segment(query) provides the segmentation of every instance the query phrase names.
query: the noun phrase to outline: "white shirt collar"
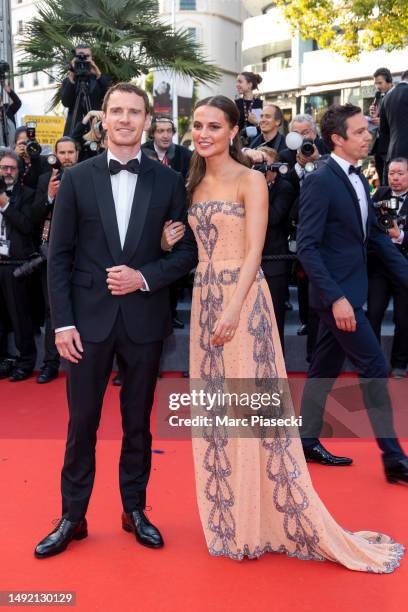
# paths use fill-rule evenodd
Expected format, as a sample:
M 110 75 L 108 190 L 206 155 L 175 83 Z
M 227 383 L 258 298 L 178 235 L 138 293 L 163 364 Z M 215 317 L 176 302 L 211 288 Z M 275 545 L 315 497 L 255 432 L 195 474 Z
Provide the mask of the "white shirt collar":
M 109 165 L 109 161 L 112 159 L 121 163 L 123 162 L 119 159 L 108 149 L 107 152 L 107 162 Z M 141 162 L 142 150 L 141 152 L 141 148 L 138 153 L 135 157 L 139 162 Z
M 340 166 L 347 175 L 349 175 L 349 169 L 352 164 L 348 161 L 340 157 L 334 153 L 332 151 L 331 156 Z

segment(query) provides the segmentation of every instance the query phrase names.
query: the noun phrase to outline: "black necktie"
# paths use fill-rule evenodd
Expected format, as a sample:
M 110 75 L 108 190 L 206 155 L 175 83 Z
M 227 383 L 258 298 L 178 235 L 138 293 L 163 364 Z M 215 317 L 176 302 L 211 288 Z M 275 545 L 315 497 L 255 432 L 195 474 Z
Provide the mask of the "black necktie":
M 357 166 L 350 165 L 349 168 L 348 172 L 349 174 L 350 175 L 354 173 L 359 176 L 361 175 L 361 166 Z
M 122 164 L 118 161 L 112 158 L 109 162 L 109 171 L 111 175 L 117 174 L 123 170 L 125 170 L 134 174 L 138 174 L 140 169 L 140 164 L 137 158 L 129 160 L 126 164 Z

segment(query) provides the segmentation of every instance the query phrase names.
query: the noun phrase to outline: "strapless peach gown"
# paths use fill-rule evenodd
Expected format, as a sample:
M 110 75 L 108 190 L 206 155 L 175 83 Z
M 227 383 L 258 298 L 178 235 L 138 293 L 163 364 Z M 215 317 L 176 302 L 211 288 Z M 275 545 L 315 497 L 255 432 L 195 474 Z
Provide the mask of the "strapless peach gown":
M 200 437 L 193 437 L 193 445 L 198 505 L 203 528 L 210 554 L 240 560 L 245 557 L 256 558 L 267 552 L 283 553 L 305 560 L 328 560 L 339 563 L 353 570 L 388 574 L 398 567 L 405 548 L 386 535 L 368 531 L 350 532 L 338 525 L 323 504 L 312 485 L 299 437 L 286 434 L 282 429 L 272 438 L 231 437 L 225 429 L 206 427 Z M 239 203 L 224 201 L 194 203 L 189 210 L 189 222 L 195 234 L 199 252 L 199 262 L 195 277 L 191 315 L 190 378 L 203 381 L 205 386 L 231 379 L 287 379 L 285 367 L 268 286 L 260 269 L 242 308 L 239 325 L 232 340 L 220 348 L 210 345 L 210 332 L 216 319 L 228 303 L 237 283 L 245 248 L 245 207 Z M 294 414 L 290 396 L 285 397 L 285 415 Z

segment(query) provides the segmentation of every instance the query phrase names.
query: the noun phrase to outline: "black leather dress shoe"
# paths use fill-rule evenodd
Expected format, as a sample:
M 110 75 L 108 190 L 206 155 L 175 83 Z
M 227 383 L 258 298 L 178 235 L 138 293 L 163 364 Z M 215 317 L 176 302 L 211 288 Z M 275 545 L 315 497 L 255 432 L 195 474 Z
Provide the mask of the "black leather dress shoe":
M 58 378 L 58 369 L 50 366 L 43 366 L 36 380 L 38 384 L 44 384 L 48 383 L 57 378 Z
M 304 448 L 304 452 L 306 461 L 310 461 L 319 463 L 323 465 L 336 466 L 344 466 L 352 464 L 352 459 L 346 457 L 336 456 L 327 451 L 319 441 L 314 447 Z
M 176 317 L 173 317 L 172 322 L 172 327 L 175 329 L 184 329 L 184 324 L 181 320 Z
M 120 374 L 118 373 L 112 380 L 112 384 L 115 386 L 121 386 L 122 384 L 122 380 Z
M 146 517 L 142 510 L 136 510 L 131 513 L 127 513 L 123 512 L 122 517 L 122 526 L 125 531 L 134 533 L 137 540 L 142 545 L 153 548 L 161 548 L 164 544 L 162 537 L 159 531 Z
M 19 382 L 27 379 L 31 377 L 32 373 L 32 370 L 26 370 L 22 368 L 18 367 L 14 367 L 9 377 L 9 381 L 14 382 Z
M 398 463 L 393 466 L 389 467 L 385 467 L 385 472 L 386 480 L 390 483 L 396 483 L 399 481 L 403 482 L 408 483 L 408 458 L 403 458 Z
M 87 524 L 86 518 L 78 522 L 72 522 L 65 518 L 62 518 L 59 522 L 55 530 L 46 536 L 36 547 L 34 552 L 35 558 L 44 558 L 59 554 L 64 551 L 72 540 L 80 540 L 86 538 L 88 535 Z
M 0 362 L 0 379 L 8 378 L 10 375 L 13 369 L 15 361 L 7 358 Z

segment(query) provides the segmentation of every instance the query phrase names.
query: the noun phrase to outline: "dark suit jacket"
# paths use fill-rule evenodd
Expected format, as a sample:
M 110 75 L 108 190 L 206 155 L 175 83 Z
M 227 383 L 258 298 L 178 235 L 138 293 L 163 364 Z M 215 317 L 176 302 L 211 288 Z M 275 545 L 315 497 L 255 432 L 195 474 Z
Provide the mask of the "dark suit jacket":
M 389 141 L 389 145 L 386 159 L 389 161 L 396 157 L 401 156 L 408 158 L 408 82 L 401 82 L 392 90 L 386 95 L 380 109 L 380 132 L 379 137 Z
M 310 282 L 310 306 L 317 309 L 328 309 L 338 299 L 345 296 L 353 307 L 362 307 L 367 298 L 368 285 L 367 272 L 367 243 L 379 255 L 397 281 L 408 287 L 408 263 L 394 246 L 387 236 L 379 227 L 370 201 L 368 182 L 362 177 L 368 203 L 368 217 L 366 229 L 366 238 L 364 238 L 359 202 L 352 184 L 342 169 L 331 157 L 326 162 L 306 179 L 301 188 L 299 212 L 299 224 L 297 238 L 298 255 Z
M 401 245 L 392 243 L 397 250 L 408 259 L 408 195 L 407 195 L 400 209 L 399 214 L 407 217 L 403 227 L 404 237 Z M 382 260 L 378 256 L 372 249 L 369 249 L 368 256 L 368 268 L 369 274 L 373 272 L 380 272 L 385 275 L 387 275 L 388 271 Z M 392 192 L 391 188 L 387 186 L 383 186 L 378 188 L 372 198 L 373 202 L 378 202 L 382 200 L 387 200 L 392 196 Z M 390 242 L 392 242 L 391 238 L 388 238 Z
M 270 189 L 269 194 L 269 200 L 268 223 L 264 248 L 262 256 L 288 254 L 289 214 L 297 195 L 296 191 L 289 182 L 278 176 L 274 184 Z M 262 268 L 265 274 L 269 276 L 275 276 L 286 273 L 288 268 L 288 262 L 283 260 L 269 261 L 262 261 Z
M 120 310 L 128 334 L 133 342 L 143 343 L 161 340 L 171 332 L 171 318 L 168 285 L 185 274 L 196 265 L 197 254 L 195 242 L 190 229 L 170 254 L 163 255 L 160 245 L 164 222 L 169 219 L 185 220 L 185 188 L 180 175 L 143 155 L 132 207 L 130 220 L 123 251 L 121 247 L 106 152 L 65 171 L 57 195 L 52 223 L 48 262 L 48 281 L 53 328 L 76 325 L 85 341 L 102 342 L 108 337 Z M 137 291 L 124 296 L 112 296 L 106 284 L 106 268 L 122 264 L 140 270 L 149 285 L 150 292 Z
M 50 170 L 39 177 L 34 200 L 32 207 L 32 217 L 35 231 L 41 233 L 44 222 L 49 212 L 53 210 L 53 204 L 48 204 L 48 187 L 51 175 L 51 170 Z
M 32 205 L 34 197 L 34 191 L 17 183 L 13 188 L 10 197 L 10 203 L 3 215 L 6 225 L 6 229 L 7 239 L 10 240 L 10 258 L 15 259 L 23 259 L 32 255 L 35 250 L 33 237 Z
M 173 143 L 168 150 L 167 157 L 170 167 L 181 174 L 184 180 L 187 179 L 192 153 L 187 147 Z M 152 139 L 142 145 L 142 150 L 150 157 L 158 161 L 157 156 Z
M 250 143 L 250 148 L 255 149 L 261 146 L 267 146 L 275 149 L 278 153 L 282 151 L 286 148 L 285 138 L 279 131 L 274 138 L 266 142 L 262 133 L 258 134 Z

